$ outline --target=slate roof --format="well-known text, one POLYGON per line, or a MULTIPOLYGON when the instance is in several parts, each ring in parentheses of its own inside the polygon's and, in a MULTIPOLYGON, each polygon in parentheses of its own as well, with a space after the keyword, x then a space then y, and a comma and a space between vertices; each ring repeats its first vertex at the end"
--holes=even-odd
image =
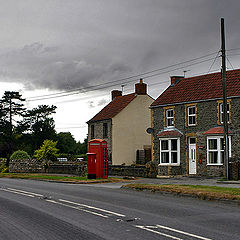
POLYGON ((111 119, 123 110, 136 96, 136 95, 137 94, 133 93, 131 94, 120 96, 117 97, 106 106, 98 113, 91 119, 86 123, 88 123, 104 120, 111 119))
MULTIPOLYGON (((195 102, 203 100, 209 100, 218 98, 222 98, 222 82, 221 73, 220 72, 216 73, 187 78, 184 78, 180 81, 174 85, 170 85, 151 105, 151 107, 187 102, 195 102)), ((227 96, 229 97, 236 96, 240 96, 240 69, 235 70, 227 71, 226 75, 227 81, 227 96)))

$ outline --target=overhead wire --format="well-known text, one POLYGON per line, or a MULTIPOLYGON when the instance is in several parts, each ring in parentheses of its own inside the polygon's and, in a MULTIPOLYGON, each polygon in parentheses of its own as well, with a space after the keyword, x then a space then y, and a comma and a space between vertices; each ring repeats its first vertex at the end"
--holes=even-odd
POLYGON ((73 92, 80 91, 94 87, 102 86, 108 84, 116 82, 118 83, 121 81, 129 80, 129 79, 138 77, 153 73, 155 72, 164 70, 170 68, 180 65, 190 62, 195 61, 200 59, 205 58, 212 55, 216 53, 217 52, 214 52, 203 56, 192 59, 182 62, 174 64, 161 68, 160 68, 153 70, 130 76, 125 78, 118 79, 103 83, 92 86, 87 86, 83 88, 83 87, 70 90, 68 90, 56 93, 49 94, 38 96, 30 97, 29 100, 42 97, 46 97, 59 95, 67 93, 71 93, 73 92))
MULTIPOLYGON (((98 90, 109 88, 120 84, 119 81, 120 80, 116 80, 111 82, 105 83, 105 85, 107 84, 108 86, 103 86, 104 84, 100 84, 93 86, 90 87, 94 89, 85 90, 87 89, 80 89, 83 91, 77 90, 74 91, 76 92, 72 92, 60 95, 55 95, 55 96, 51 94, 49 95, 45 95, 34 98, 36 99, 29 98, 27 101, 29 102, 43 100, 56 98, 69 96, 74 95, 81 93, 85 93, 98 90), (116 81, 117 83, 117 84, 115 83, 116 81), (115 84, 110 84, 113 83, 115 84)), ((202 63, 215 59, 216 58, 210 58, 202 61, 183 66, 177 68, 162 72, 146 76, 144 76, 144 79, 150 78, 156 76, 164 74, 181 69, 187 67, 202 63)), ((124 83, 129 83, 138 80, 136 79, 132 79, 132 80, 121 82, 124 83)), ((144 74, 134 75, 137 76, 141 76, 147 73, 142 73, 144 74)), ((150 72, 152 73, 157 71, 153 71, 155 70, 147 72, 150 73, 150 72)), ((189 61, 185 61, 184 63, 189 62, 191 61, 189 59, 189 61)), ((162 69, 166 69, 170 67, 164 67, 166 68, 162 68, 162 69)), ((176 65, 176 66, 181 64, 173 64, 176 65)), ((211 54, 209 54, 205 56, 209 56, 211 54)), ((130 77, 126 78, 124 79, 129 79, 130 77)), ((201 59, 199 58, 194 58, 197 59, 201 59)), ((161 83, 162 82, 158 83, 161 84, 161 83)), ((171 67, 173 66, 172 64, 171 67)))

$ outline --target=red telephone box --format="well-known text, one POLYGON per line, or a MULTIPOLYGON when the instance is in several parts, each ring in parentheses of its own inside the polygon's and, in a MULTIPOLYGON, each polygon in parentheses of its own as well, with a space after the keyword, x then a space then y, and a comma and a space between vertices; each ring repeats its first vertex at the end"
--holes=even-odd
POLYGON ((89 141, 88 146, 87 162, 88 166, 88 178, 107 178, 107 168, 108 164, 107 159, 107 143, 105 140, 99 139, 94 139, 89 141))

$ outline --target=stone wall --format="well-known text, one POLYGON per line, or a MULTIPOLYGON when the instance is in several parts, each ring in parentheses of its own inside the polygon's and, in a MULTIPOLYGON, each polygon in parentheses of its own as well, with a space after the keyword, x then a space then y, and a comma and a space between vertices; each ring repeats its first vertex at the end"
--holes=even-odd
POLYGON ((9 164, 9 172, 12 173, 42 173, 44 172, 44 168, 41 162, 38 161, 34 159, 30 159, 32 160, 11 160, 9 164))
POLYGON ((59 164, 53 163, 55 164, 50 164, 48 169, 47 172, 50 173, 67 174, 71 174, 81 176, 86 176, 87 174, 87 165, 83 163, 79 163, 77 164, 75 163, 59 164))
POLYGON ((87 167, 86 163, 83 162, 79 163, 50 163, 48 167, 47 168, 40 162, 34 159, 30 160, 21 160, 15 161, 11 160, 9 166, 9 172, 14 173, 46 173, 67 174, 71 174, 81 176, 85 176, 87 172, 87 167))
MULTIPOLYGON (((172 167, 170 172, 168 167, 163 166, 159 166, 158 175, 168 175, 171 171, 173 174, 180 173, 187 176, 189 172, 188 161, 188 137, 196 137, 197 175, 204 176, 224 176, 224 166, 211 166, 207 165, 207 136, 203 134, 203 133, 211 128, 219 126, 218 115, 218 100, 212 100, 210 101, 201 102, 196 104, 197 114, 196 122, 197 122, 196 126, 187 126, 186 121, 186 104, 181 104, 173 105, 175 114, 175 127, 184 134, 180 138, 180 166, 172 167)), ((231 138, 232 157, 240 156, 240 98, 234 98, 230 100, 231 106, 231 112, 229 128, 232 131, 231 138)), ((160 145, 159 138, 157 135, 159 131, 164 129, 164 107, 157 107, 152 109, 153 119, 153 126, 154 130, 153 137, 153 160, 159 163, 160 157, 160 145)))
POLYGON ((108 175, 119 176, 125 176, 142 177, 146 177, 148 176, 148 172, 145 166, 127 166, 117 165, 111 166, 110 164, 108 171, 108 175))

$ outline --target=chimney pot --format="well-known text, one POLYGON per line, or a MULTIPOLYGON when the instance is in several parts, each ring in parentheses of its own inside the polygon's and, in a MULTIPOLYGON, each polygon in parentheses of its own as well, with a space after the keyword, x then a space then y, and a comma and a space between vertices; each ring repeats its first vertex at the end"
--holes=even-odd
POLYGON ((143 83, 143 79, 140 79, 139 83, 135 84, 135 93, 138 95, 146 95, 147 93, 147 84, 143 83))
POLYGON ((182 80, 184 77, 185 76, 172 76, 170 77, 171 81, 171 85, 173 85, 178 81, 182 80))
POLYGON ((113 101, 116 97, 121 96, 122 96, 122 91, 116 90, 114 90, 111 92, 112 98, 113 101))

